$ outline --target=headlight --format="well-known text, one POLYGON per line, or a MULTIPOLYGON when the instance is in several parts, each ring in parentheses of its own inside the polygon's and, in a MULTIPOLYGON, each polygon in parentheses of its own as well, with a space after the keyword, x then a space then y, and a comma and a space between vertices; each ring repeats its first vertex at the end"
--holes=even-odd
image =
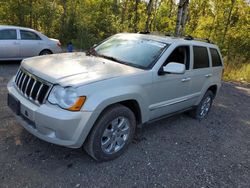
POLYGON ((86 99, 87 98, 83 96, 79 97, 75 89, 71 87, 64 87, 57 85, 53 87, 51 92, 50 93, 48 100, 50 103, 59 105, 62 108, 72 111, 79 111, 84 103, 86 99))

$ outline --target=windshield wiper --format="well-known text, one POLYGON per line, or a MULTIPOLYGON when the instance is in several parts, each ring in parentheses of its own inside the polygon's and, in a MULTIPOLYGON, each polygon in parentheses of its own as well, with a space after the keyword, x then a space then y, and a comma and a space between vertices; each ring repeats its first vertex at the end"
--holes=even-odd
POLYGON ((138 68, 145 68, 143 66, 128 62, 120 60, 116 58, 111 56, 107 56, 102 54, 97 54, 96 52, 96 56, 104 58, 110 60, 120 63, 126 65, 138 68))
POLYGON ((122 61, 117 59, 117 58, 114 57, 101 54, 97 54, 96 52, 96 56, 104 58, 110 60, 115 61, 120 63, 124 63, 122 61))
POLYGON ((86 55, 89 56, 94 55, 92 56, 97 56, 97 53, 95 49, 94 48, 90 48, 90 49, 86 51, 86 55))

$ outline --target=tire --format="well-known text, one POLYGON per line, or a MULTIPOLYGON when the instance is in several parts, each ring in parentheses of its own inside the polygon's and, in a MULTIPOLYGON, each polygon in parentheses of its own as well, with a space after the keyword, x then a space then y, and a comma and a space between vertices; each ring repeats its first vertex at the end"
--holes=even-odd
POLYGON ((196 119, 201 120, 205 118, 208 114, 211 108, 214 97, 214 95, 212 91, 208 90, 203 97, 199 104, 196 108, 189 112, 189 115, 196 119))
POLYGON ((108 108, 101 114, 90 133, 85 143, 84 144, 84 148, 87 153, 93 158, 98 161, 105 161, 112 160, 118 157, 125 151, 129 144, 132 140, 135 132, 136 125, 136 121, 134 113, 128 108, 122 105, 118 104, 112 106, 108 108))
POLYGON ((53 53, 49 50, 42 50, 39 55, 48 55, 53 53))

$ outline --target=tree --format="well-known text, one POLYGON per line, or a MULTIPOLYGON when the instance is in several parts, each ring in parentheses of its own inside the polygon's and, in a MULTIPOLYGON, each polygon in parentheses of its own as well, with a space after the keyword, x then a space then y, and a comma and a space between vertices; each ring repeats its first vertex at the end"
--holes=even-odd
POLYGON ((153 5, 154 0, 149 0, 149 2, 147 6, 147 20, 145 26, 145 31, 150 31, 150 27, 149 29, 150 24, 152 11, 153 5))
POLYGON ((184 34, 185 27, 187 15, 189 0, 180 0, 178 7, 178 10, 176 24, 175 35, 178 36, 180 36, 184 34))

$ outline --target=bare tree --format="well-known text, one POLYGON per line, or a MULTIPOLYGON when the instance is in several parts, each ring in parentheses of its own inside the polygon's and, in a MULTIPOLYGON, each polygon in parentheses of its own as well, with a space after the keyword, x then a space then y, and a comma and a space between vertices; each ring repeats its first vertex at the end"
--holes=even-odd
POLYGON ((113 0, 113 11, 115 15, 118 15, 119 13, 119 1, 117 0, 113 0))
POLYGON ((137 28, 139 17, 138 10, 138 6, 140 2, 140 0, 136 0, 134 8, 135 15, 134 22, 134 32, 137 32, 138 28, 137 28))
POLYGON ((230 24, 231 19, 232 15, 232 11, 236 2, 236 0, 231 0, 231 5, 229 11, 229 12, 225 26, 223 34, 222 43, 223 45, 225 40, 225 39, 228 29, 228 27, 230 24))
POLYGON ((153 5, 153 0, 149 0, 149 2, 147 6, 147 19, 145 27, 145 31, 149 31, 149 29, 151 17, 153 5))
POLYGON ((124 0, 126 1, 123 1, 122 6, 121 18, 121 22, 122 28, 125 20, 125 16, 127 11, 128 4, 128 0, 124 0))
POLYGON ((61 19, 60 34, 60 38, 63 38, 64 36, 64 32, 65 34, 64 30, 66 22, 67 8, 67 0, 61 0, 61 2, 63 6, 63 14, 61 15, 61 19))
POLYGON ((188 9, 189 0, 180 0, 178 7, 178 10, 176 24, 175 35, 178 36, 180 36, 184 34, 185 27, 187 15, 188 9))
POLYGON ((172 16, 173 9, 174 5, 173 7, 174 3, 173 0, 169 0, 168 2, 169 6, 168 4, 169 8, 168 18, 171 18, 172 16))

